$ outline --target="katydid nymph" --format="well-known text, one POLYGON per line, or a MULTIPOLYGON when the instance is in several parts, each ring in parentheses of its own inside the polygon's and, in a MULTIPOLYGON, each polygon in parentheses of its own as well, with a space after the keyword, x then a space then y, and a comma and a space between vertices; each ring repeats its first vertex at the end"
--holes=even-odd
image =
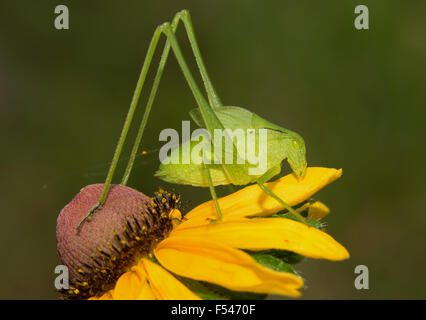
MULTIPOLYGON (((162 163, 155 175, 165 181, 173 183, 205 187, 209 188, 220 221, 221 213, 214 186, 223 185, 244 185, 256 182, 265 193, 274 198, 295 218, 300 221, 304 221, 303 217, 265 186, 266 182, 280 173, 283 160, 287 159, 293 172, 299 177, 303 177, 306 167, 306 154, 304 141, 301 136, 296 133, 273 124, 244 108, 223 106, 206 70, 195 36, 190 16, 188 10, 182 10, 176 14, 171 23, 167 22, 157 26, 147 52, 130 106, 99 201, 79 224, 78 229, 84 221, 90 221, 94 213, 100 209, 107 198, 108 192, 120 155, 124 143, 135 112, 150 65, 161 35, 166 35, 166 41, 147 102, 145 110, 121 184, 126 185, 128 181, 142 138, 170 50, 172 50, 194 97, 198 108, 192 111, 190 115, 196 123, 210 134, 210 144, 213 145, 215 131, 220 130, 224 133, 223 138, 231 141, 232 157, 235 161, 218 164, 203 160, 199 164, 191 161, 187 164, 162 163), (267 133, 267 167, 259 174, 249 173, 253 166, 246 162, 237 161, 238 156, 246 156, 246 151, 239 150, 241 146, 234 142, 228 131, 240 128, 249 139, 251 134, 252 141, 259 142, 259 132, 267 133), (207 101, 200 90, 189 69, 183 56, 175 36, 176 29, 182 20, 207 94, 207 101)), ((188 141, 171 152, 170 158, 176 157, 180 150, 187 147, 191 149, 193 145, 188 141)), ((219 158, 224 157, 226 152, 219 151, 219 158)))

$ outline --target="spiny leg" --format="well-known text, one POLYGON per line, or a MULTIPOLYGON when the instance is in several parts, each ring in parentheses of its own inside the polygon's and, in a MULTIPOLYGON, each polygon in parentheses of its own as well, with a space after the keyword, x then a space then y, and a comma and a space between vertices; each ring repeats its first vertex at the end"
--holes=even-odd
POLYGON ((256 181, 259 186, 265 193, 273 198, 279 202, 284 208, 288 210, 291 215, 300 222, 305 223, 305 219, 289 205, 283 200, 274 193, 268 188, 264 185, 266 182, 281 172, 280 167, 274 167, 270 169, 256 181))
POLYGON ((175 36, 172 31, 169 23, 162 24, 163 31, 167 37, 170 42, 173 51, 175 55, 179 65, 198 105, 201 114, 206 126, 212 137, 214 136, 214 129, 224 129, 224 128, 214 111, 205 99, 193 77, 191 73, 183 56, 178 43, 175 36))
MULTIPOLYGON (((210 79, 203 61, 201 55, 196 39, 189 12, 186 10, 182 10, 176 14, 171 24, 172 33, 175 33, 180 21, 183 21, 190 44, 204 83, 210 105, 213 107, 218 107, 222 106, 220 99, 216 92, 210 79)), ((133 146, 130 158, 121 182, 122 185, 126 185, 128 181, 142 138, 148 119, 160 82, 171 47, 170 40, 167 39, 155 77, 142 120, 133 146)))
MULTIPOLYGON (((187 82, 193 94, 199 108, 206 127, 209 132, 211 137, 215 137, 214 131, 217 129, 224 131, 224 127, 218 118, 212 107, 208 104, 195 81, 189 69, 183 56, 174 34, 169 23, 166 23, 162 25, 165 34, 170 42, 171 47, 174 53, 182 71, 187 82)), ((232 170, 228 170, 227 174, 231 177, 236 174, 240 174, 244 169, 238 166, 234 166, 232 170)), ((237 153, 235 150, 235 143, 233 146, 235 155, 237 153)))
MULTIPOLYGON (((170 25, 167 23, 163 25, 164 27, 164 31, 170 43, 182 71, 198 105, 204 123, 212 138, 215 136, 214 131, 218 129, 228 135, 224 127, 211 106, 209 106, 194 80, 190 71, 182 54, 176 39, 171 29, 170 25)), ((240 166, 233 166, 228 169, 223 166, 224 169, 232 181, 241 174, 244 174, 244 169, 240 166)), ((236 146, 234 142, 233 149, 234 154, 237 154, 236 146)))
POLYGON ((187 10, 182 10, 177 13, 172 23, 182 20, 183 21, 188 38, 198 67, 204 84, 207 92, 209 102, 212 107, 221 107, 222 103, 211 81, 202 58, 201 54, 196 38, 189 11, 187 10))
MULTIPOLYGON (((137 84, 131 103, 112 161, 102 192, 97 204, 91 208, 86 216, 78 223, 77 230, 79 230, 83 222, 87 221, 91 221, 94 213, 101 208, 107 197, 109 189, 119 158, 122 149, 138 102, 145 79, 161 34, 165 34, 170 45, 175 54, 182 71, 195 98, 202 114, 204 120, 208 129, 213 136, 214 129, 218 128, 223 129, 223 126, 212 109, 208 104, 198 87, 184 59, 176 39, 170 23, 166 22, 156 28, 149 47, 137 84)), ((192 28, 188 15, 181 11, 183 22, 187 21, 187 25, 192 28)), ((203 80, 205 84, 210 82, 204 67, 203 70, 203 80)), ((198 50, 198 46, 196 46, 195 37, 191 37, 192 47, 198 50)), ((201 56, 198 51, 198 56, 197 63, 202 63, 201 56)), ((159 83, 160 75, 154 90, 154 95, 159 83)), ((208 91, 214 90, 212 85, 210 85, 208 91)), ((216 103, 220 103, 217 97, 216 103)))

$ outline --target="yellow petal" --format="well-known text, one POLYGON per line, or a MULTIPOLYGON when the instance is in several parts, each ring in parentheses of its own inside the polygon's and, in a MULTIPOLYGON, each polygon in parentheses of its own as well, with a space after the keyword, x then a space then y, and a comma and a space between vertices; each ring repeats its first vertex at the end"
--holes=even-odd
POLYGON ((99 300, 113 300, 112 291, 111 289, 110 291, 109 291, 100 297, 99 300))
POLYGON ((308 211, 308 216, 307 216, 309 219, 318 220, 322 219, 330 213, 330 209, 323 203, 319 201, 316 201, 312 203, 306 203, 300 207, 295 210, 300 213, 301 212, 307 209, 308 211))
MULTIPOLYGON (((323 187, 339 178, 342 174, 342 170, 318 167, 308 167, 304 178, 300 180, 293 174, 287 175, 273 182, 264 184, 284 201, 291 206, 296 205, 309 198, 323 187)), ((263 192, 258 185, 251 185, 218 200, 223 216, 223 220, 230 220, 250 216, 267 216, 278 212, 284 209, 282 205, 274 199, 263 192)), ((216 219, 217 217, 213 201, 209 201, 200 205, 191 211, 185 217, 186 221, 177 227, 182 228, 199 224, 209 223, 211 219, 216 219)))
POLYGON ((322 219, 330 213, 330 210, 326 205, 319 201, 317 201, 309 205, 308 213, 308 217, 309 219, 318 220, 322 219))
POLYGON ((347 250, 330 236, 326 233, 317 229, 296 221, 285 218, 265 218, 261 219, 244 219, 219 222, 212 224, 204 225, 188 228, 174 230, 170 235, 171 238, 190 237, 202 239, 207 239, 211 242, 218 243, 236 248, 255 250, 259 250, 278 249, 292 251, 311 258, 326 259, 334 261, 348 258, 349 254, 347 250))
POLYGON ((89 298, 88 300, 113 300, 112 291, 111 289, 110 291, 106 292, 106 293, 99 297, 94 296, 94 297, 89 298))
POLYGON ((258 264, 247 254, 240 250, 235 249, 198 238, 172 237, 164 240, 158 245, 155 251, 155 255, 161 264, 172 272, 185 277, 210 282, 237 291, 245 291, 263 293, 280 294, 290 296, 300 296, 298 289, 303 285, 303 281, 297 276, 290 273, 273 271, 258 264))
POLYGON ((200 298, 191 291, 179 281, 172 275, 160 266, 154 263, 147 259, 142 259, 143 263, 149 279, 151 287, 154 291, 158 299, 167 300, 200 300, 200 298))
POLYGON ((137 267, 132 267, 131 271, 124 273, 118 280, 112 294, 115 301, 116 300, 150 300, 155 298, 149 286, 144 270, 137 267))
POLYGON ((142 262, 142 258, 139 262, 139 264, 133 267, 132 266, 132 270, 138 274, 140 279, 141 278, 145 278, 144 286, 142 288, 139 294, 138 300, 156 300, 157 298, 154 292, 154 290, 151 286, 149 282, 149 279, 146 273, 145 267, 141 267, 142 262))

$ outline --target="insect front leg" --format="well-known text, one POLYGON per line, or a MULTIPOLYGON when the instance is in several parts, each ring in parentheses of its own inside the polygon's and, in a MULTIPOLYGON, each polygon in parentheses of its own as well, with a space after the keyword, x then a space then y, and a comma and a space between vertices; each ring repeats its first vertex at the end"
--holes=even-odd
POLYGON ((277 167, 273 167, 271 168, 263 175, 256 181, 259 186, 265 193, 273 198, 279 202, 284 208, 288 210, 291 215, 300 222, 305 223, 305 219, 289 205, 283 200, 274 193, 268 188, 264 185, 268 180, 272 179, 272 178, 280 173, 281 169, 278 165, 277 167))

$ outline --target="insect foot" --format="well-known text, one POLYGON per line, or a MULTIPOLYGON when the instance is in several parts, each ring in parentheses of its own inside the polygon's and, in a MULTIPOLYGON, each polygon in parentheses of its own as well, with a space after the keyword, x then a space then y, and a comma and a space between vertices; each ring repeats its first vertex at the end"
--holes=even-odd
POLYGON ((101 209, 102 205, 102 203, 98 202, 96 205, 91 208, 86 216, 81 220, 77 226, 77 232, 79 232, 82 224, 87 221, 88 222, 90 222, 92 219, 95 212, 101 209))
POLYGON ((69 270, 69 288, 60 291, 65 299, 83 299, 100 295, 113 288, 118 278, 132 266, 140 257, 147 256, 155 245, 167 236, 173 228, 173 220, 177 218, 169 213, 179 211, 175 209, 179 202, 179 198, 164 191, 157 192, 152 199, 139 191, 122 185, 111 185, 107 200, 93 217, 91 223, 86 223, 81 226, 80 232, 76 232, 76 226, 97 201, 103 189, 103 184, 94 184, 86 187, 66 206, 62 210, 58 216, 56 229, 57 247, 60 260, 69 270))

